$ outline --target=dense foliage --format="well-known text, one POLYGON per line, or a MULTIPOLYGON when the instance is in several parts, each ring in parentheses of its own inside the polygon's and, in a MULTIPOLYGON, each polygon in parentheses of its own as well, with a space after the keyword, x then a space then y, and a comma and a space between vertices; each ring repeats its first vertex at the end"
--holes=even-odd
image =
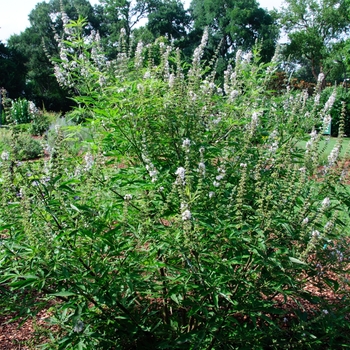
POLYGON ((285 50, 285 55, 291 57, 294 63, 302 65, 304 70, 309 70, 313 77, 314 81, 317 81, 318 74, 322 72, 327 76, 332 74, 333 68, 339 75, 331 77, 339 81, 342 75, 337 66, 346 64, 348 53, 343 49, 347 46, 350 26, 350 2, 347 0, 286 0, 287 5, 279 15, 284 29, 288 34, 289 41, 286 45, 285 50))
POLYGON ((119 49, 118 45, 121 28, 125 31, 125 44, 132 52, 139 41, 149 45, 160 37, 165 37, 172 41, 175 46, 180 48, 185 60, 189 63, 195 49, 199 45, 204 28, 209 27, 209 40, 206 54, 208 59, 215 53, 219 59, 217 65, 217 80, 222 82, 224 69, 229 62, 233 63, 237 50, 243 50, 246 54, 258 40, 261 46, 260 54, 264 62, 268 62, 273 55, 278 37, 282 33, 282 42, 288 41, 283 45, 284 67, 289 67, 289 75, 292 71, 299 79, 315 83, 320 72, 324 73, 327 81, 332 83, 346 80, 349 66, 349 42, 348 38, 350 21, 349 0, 288 0, 281 11, 268 11, 260 7, 256 0, 243 1, 221 0, 192 0, 187 10, 180 0, 101 0, 98 5, 92 6, 88 0, 49 0, 51 1, 38 3, 29 15, 30 25, 22 34, 10 36, 7 45, 0 44, 0 86, 8 90, 11 98, 24 97, 49 110, 64 111, 72 110, 72 102, 69 98, 78 93, 73 89, 62 89, 54 78, 50 57, 59 58, 59 49, 54 35, 61 35, 63 30, 60 14, 61 9, 71 18, 76 20, 79 15, 87 19, 89 25, 84 29, 86 35, 98 31, 104 52, 109 59, 115 59, 119 49))
POLYGON ((56 76, 62 86, 73 86, 80 92, 76 100, 89 116, 84 124, 92 133, 80 152, 73 152, 68 145, 81 131, 82 126, 65 128, 58 123, 52 128, 53 146, 47 148, 50 158, 37 162, 18 163, 15 151, 5 151, 1 153, 0 272, 1 303, 10 311, 18 310, 21 316, 33 316, 42 308, 49 308, 48 333, 46 349, 279 349, 283 348, 316 349, 328 343, 331 349, 349 346, 347 315, 349 311, 348 284, 344 271, 349 262, 347 221, 349 204, 348 188, 344 185, 344 163, 339 157, 342 141, 341 137, 321 170, 319 164, 320 151, 318 145, 336 99, 335 90, 323 105, 317 89, 324 77, 320 74, 315 96, 288 88, 278 94, 269 89, 279 62, 276 55, 270 64, 262 63, 258 47, 246 55, 237 50, 234 67, 227 65, 222 86, 215 84, 215 60, 202 62, 208 38, 206 30, 189 66, 182 62, 180 52, 167 42, 157 41, 146 48, 139 44, 134 55, 125 50, 121 41, 115 61, 104 56, 98 36, 86 38, 83 33, 84 20, 65 23, 65 35, 59 39, 62 60, 54 61, 56 76), (326 297, 331 293, 339 298, 335 301, 326 297), (299 146, 302 140, 307 140, 305 149, 299 146))

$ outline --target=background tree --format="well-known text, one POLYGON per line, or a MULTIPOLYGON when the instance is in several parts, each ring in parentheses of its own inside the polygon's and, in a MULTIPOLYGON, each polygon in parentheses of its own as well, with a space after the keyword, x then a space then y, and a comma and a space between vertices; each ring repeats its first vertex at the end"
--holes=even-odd
POLYGON ((163 0, 157 4, 153 11, 150 12, 148 16, 148 22, 146 26, 152 33, 155 38, 168 35, 174 39, 179 39, 183 37, 187 34, 190 27, 191 18, 188 12, 184 8, 183 3, 178 0, 163 0))
POLYGON ((273 55, 279 31, 274 17, 267 11, 259 7, 258 1, 253 0, 192 0, 190 7, 193 16, 195 31, 208 26, 213 37, 213 43, 215 47, 222 39, 221 52, 221 56, 227 58, 239 49, 248 50, 258 41, 262 41, 262 59, 268 61, 273 55))
POLYGON ((4 44, 0 42, 0 88, 5 88, 7 91, 10 98, 16 98, 22 95, 24 91, 25 87, 25 80, 26 72, 25 61, 25 57, 20 53, 16 50, 8 47, 4 44))
POLYGON ((57 44, 54 38, 55 33, 61 33, 63 30, 62 22, 60 18, 61 3, 69 18, 76 19, 79 14, 87 18, 89 25, 87 31, 94 29, 98 29, 98 22, 94 14, 93 8, 88 0, 52 0, 48 3, 44 2, 38 3, 29 15, 30 27, 20 34, 11 36, 8 42, 8 47, 18 52, 27 58, 26 64, 27 73, 26 78, 27 84, 25 89, 27 97, 35 102, 39 106, 45 106, 45 109, 67 111, 73 103, 67 97, 67 91, 63 90, 58 84, 54 75, 53 67, 47 56, 58 57, 58 51, 57 44))
POLYGON ((160 0, 139 0, 135 1, 127 0, 100 0, 100 5, 95 6, 95 11, 99 24, 99 29, 103 46, 108 57, 114 58, 118 51, 118 43, 121 29, 125 31, 127 45, 129 45, 132 32, 140 25, 141 21, 145 19, 150 12, 156 7, 160 0))
POLYGON ((291 58, 294 62, 303 66, 304 71, 310 70, 313 80, 317 80, 318 75, 321 71, 327 76, 335 66, 339 72, 339 67, 333 63, 335 60, 339 60, 339 56, 345 44, 345 40, 350 28, 350 0, 286 0, 287 6, 280 12, 280 20, 284 29, 288 34, 289 42, 285 47, 284 53, 291 58))

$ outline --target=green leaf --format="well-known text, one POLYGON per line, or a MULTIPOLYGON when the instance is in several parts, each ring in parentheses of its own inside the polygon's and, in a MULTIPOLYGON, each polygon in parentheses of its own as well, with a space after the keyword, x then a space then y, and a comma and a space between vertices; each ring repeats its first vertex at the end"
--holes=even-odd
POLYGON ((61 297, 67 297, 76 295, 77 294, 72 292, 66 291, 62 291, 60 292, 51 294, 51 295, 61 297))
POLYGON ((71 204, 70 203, 70 207, 76 211, 80 213, 80 211, 75 205, 71 204))
POLYGON ((169 297, 177 304, 179 304, 179 301, 176 295, 174 294, 173 294, 169 297))
POLYGON ((308 264, 300 260, 293 257, 289 257, 289 260, 294 263, 299 264, 306 265, 308 264))

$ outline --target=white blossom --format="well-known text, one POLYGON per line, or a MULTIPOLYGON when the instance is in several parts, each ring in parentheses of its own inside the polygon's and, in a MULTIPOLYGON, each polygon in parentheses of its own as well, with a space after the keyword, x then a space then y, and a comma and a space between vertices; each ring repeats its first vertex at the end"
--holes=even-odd
POLYGON ((326 128, 331 122, 331 117, 329 114, 325 116, 323 120, 323 126, 326 128))
POLYGON ((327 101, 324 107, 324 112, 326 112, 331 109, 336 99, 336 91, 335 89, 327 101))
POLYGON ((221 119, 221 117, 219 117, 215 119, 212 121, 213 124, 216 125, 220 123, 221 119))
POLYGON ((143 48, 143 43, 140 41, 137 45, 137 46, 135 53, 135 67, 137 68, 141 68, 143 64, 142 52, 143 48))
POLYGON ((317 131, 313 129, 311 133, 310 134, 311 139, 314 140, 316 139, 317 135, 317 131))
POLYGON ((191 212, 189 212, 191 211, 187 209, 183 212, 182 213, 182 220, 185 221, 190 220, 192 216, 191 212))
POLYGON ((191 144, 191 142, 187 137, 184 141, 183 139, 182 147, 185 148, 189 148, 191 144))
POLYGON ((29 111, 31 114, 35 114, 38 113, 38 109, 35 105, 33 101, 29 101, 29 111))
POLYGON ((339 155, 340 150, 340 146, 339 144, 335 146, 330 153, 328 157, 329 166, 333 166, 335 163, 339 155))
POLYGON ((252 134, 255 130, 258 124, 259 120, 259 113, 257 112, 255 112, 252 114, 250 127, 251 129, 252 134))
POLYGON ((131 194, 127 194, 124 196, 124 200, 128 201, 132 199, 132 195, 131 194))
POLYGON ((272 153, 275 153, 277 151, 278 147, 278 142, 277 141, 273 142, 269 147, 269 151, 272 153))
POLYGON ((205 175, 206 167, 204 163, 202 162, 201 161, 198 165, 199 170, 200 174, 205 175))
POLYGON ((181 211, 183 211, 187 209, 188 209, 188 204, 183 202, 181 202, 180 207, 181 211))
POLYGON ((325 78, 325 77, 324 73, 321 72, 318 76, 318 82, 319 84, 323 82, 325 78))
POLYGON ((330 200, 327 196, 322 202, 322 208, 324 209, 328 207, 329 207, 330 203, 330 200))
POLYGON ((170 88, 173 88, 175 84, 175 76, 172 72, 169 76, 168 83, 170 88))
POLYGON ((315 96, 314 101, 316 106, 317 105, 318 105, 320 101, 320 95, 318 92, 315 96))
POLYGON ((314 232, 313 230, 311 234, 313 238, 314 236, 316 238, 320 236, 320 232, 318 230, 314 230, 314 232))
POLYGON ((183 184, 184 186, 185 182, 185 172, 186 172, 185 168, 181 167, 179 167, 174 174, 178 176, 176 183, 177 182, 179 184, 183 184))
POLYGON ((249 51, 246 55, 245 59, 246 63, 250 63, 251 59, 252 59, 253 55, 251 51, 249 51))
POLYGON ((92 166, 94 162, 93 156, 89 153, 86 153, 84 157, 85 165, 84 169, 86 170, 84 171, 88 171, 91 170, 92 166))
POLYGON ((151 77, 151 73, 148 71, 146 71, 143 78, 146 79, 152 78, 151 77))
POLYGON ((82 321, 78 321, 75 326, 74 325, 73 331, 77 333, 81 333, 84 329, 85 326, 83 322, 82 321))
POLYGON ((106 78, 102 75, 100 75, 99 78, 99 85, 102 87, 106 85, 106 78))
POLYGON ((9 160, 9 153, 5 151, 4 150, 1 154, 1 156, 0 156, 3 161, 5 161, 9 160))
POLYGON ((205 46, 207 45, 208 37, 208 29, 207 27, 204 31, 202 38, 201 43, 195 50, 193 56, 193 66, 198 66, 203 55, 205 46))
POLYGON ((302 225, 306 225, 309 221, 308 217, 305 217, 302 222, 302 225))
POLYGON ((333 227, 333 223, 329 221, 325 224, 324 228, 327 232, 328 231, 332 229, 333 227))
POLYGON ((230 101, 232 102, 239 94, 240 93, 236 90, 232 90, 230 93, 229 98, 230 101))
POLYGON ((237 49, 236 56, 236 65, 238 65, 240 63, 242 55, 242 51, 240 48, 238 51, 237 49))
POLYGON ((226 172, 226 170, 224 168, 220 167, 218 167, 217 170, 220 174, 221 173, 225 174, 226 172))

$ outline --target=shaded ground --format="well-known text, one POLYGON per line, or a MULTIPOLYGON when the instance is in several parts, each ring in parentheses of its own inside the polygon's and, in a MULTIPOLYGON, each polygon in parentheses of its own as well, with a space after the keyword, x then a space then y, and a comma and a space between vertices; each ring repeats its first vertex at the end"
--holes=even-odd
POLYGON ((21 320, 14 322, 10 322, 11 316, 0 316, 0 350, 27 350, 32 349, 42 340, 44 340, 43 336, 39 337, 37 330, 42 327, 47 328, 45 320, 49 315, 44 311, 40 311, 35 320, 28 320, 20 327, 21 320))

